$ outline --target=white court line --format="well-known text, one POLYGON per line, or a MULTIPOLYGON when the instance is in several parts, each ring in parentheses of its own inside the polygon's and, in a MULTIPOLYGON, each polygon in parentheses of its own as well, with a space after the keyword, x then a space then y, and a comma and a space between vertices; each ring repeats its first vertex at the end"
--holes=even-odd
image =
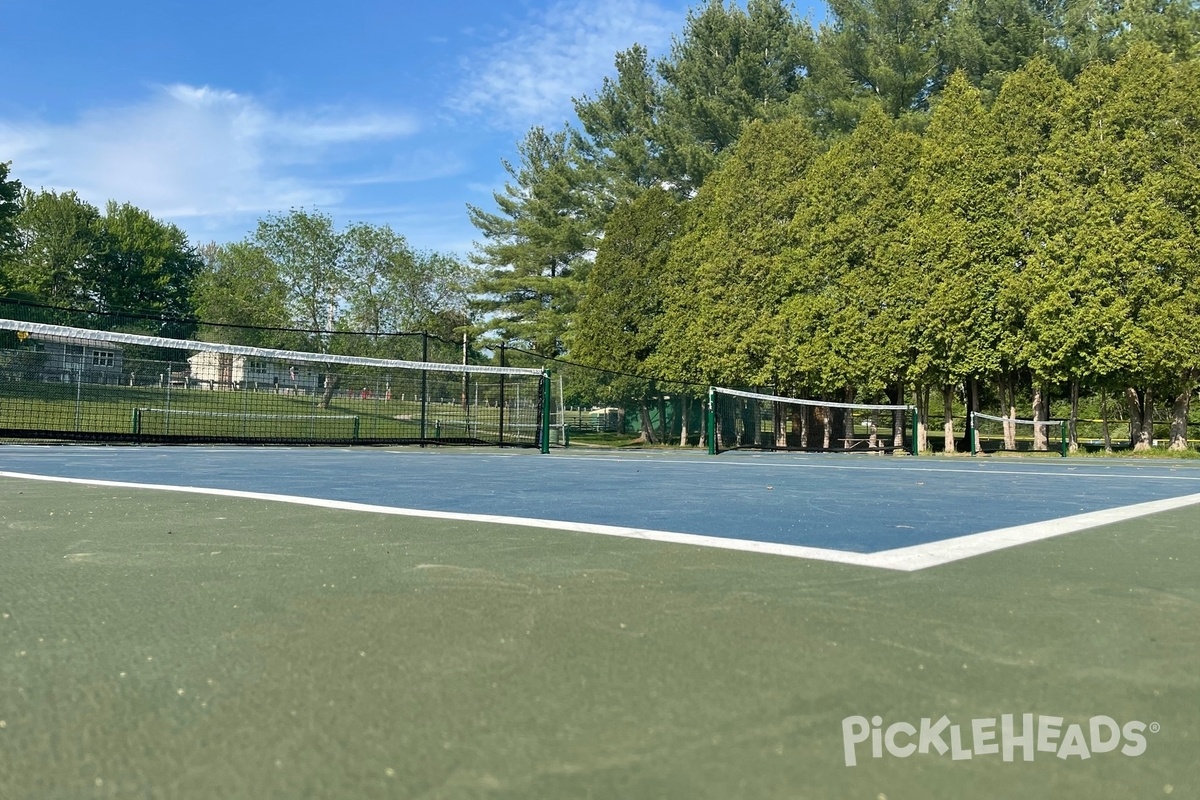
POLYGON ((0 478, 7 478, 106 487, 164 491, 285 503, 322 508, 424 518, 510 525, 577 532, 809 559, 907 572, 912 572, 1015 546, 1200 503, 1200 493, 1087 513, 884 551, 865 553, 608 525, 505 516, 412 509, 297 496, 203 487, 178 486, 64 477, 0 471, 0 478))
MULTIPOLYGON (((942 473, 960 475, 1002 475, 1056 477, 1075 477, 1146 480, 1168 480, 1200 482, 1200 474, 1189 476, 1098 473, 1067 471, 997 470, 964 467, 960 468, 948 468, 905 466, 871 466, 855 464, 779 463, 770 463, 770 469, 816 469, 872 471, 942 473)), ((643 460, 636 457, 586 456, 551 456, 558 460, 601 461, 678 464, 724 465, 738 467, 757 467, 767 465, 766 461, 757 462, 704 460, 658 459, 649 456, 643 460)), ((1172 467, 1152 465, 1160 469, 1172 469, 1172 467)))

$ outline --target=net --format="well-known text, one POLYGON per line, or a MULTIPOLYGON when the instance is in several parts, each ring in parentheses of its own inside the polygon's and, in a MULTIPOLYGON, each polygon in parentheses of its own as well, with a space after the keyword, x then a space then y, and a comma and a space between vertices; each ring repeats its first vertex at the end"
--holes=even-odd
POLYGON ((541 369, 378 359, 221 344, 0 319, 0 434, 1 438, 189 443, 239 442, 293 444, 456 444, 548 446, 546 402, 549 381, 541 369))
POLYGON ((842 452, 915 452, 913 445, 916 417, 914 408, 906 405, 858 404, 791 398, 713 386, 709 394, 708 436, 709 452, 713 454, 735 449, 787 450, 842 452))
POLYGON ((1042 452, 1067 456, 1068 448, 1065 425, 1063 420, 1036 421, 1009 417, 994 416, 972 411, 969 417, 971 449, 972 454, 1004 452, 1042 452))

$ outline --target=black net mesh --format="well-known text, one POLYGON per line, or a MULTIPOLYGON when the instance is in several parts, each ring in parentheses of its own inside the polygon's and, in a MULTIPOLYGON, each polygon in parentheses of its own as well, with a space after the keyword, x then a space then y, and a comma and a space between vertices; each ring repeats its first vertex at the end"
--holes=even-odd
MULTIPOLYGON (((54 325, 0 317, 0 438, 194 443, 233 442, 326 444, 439 443, 537 446, 541 443, 544 381, 538 369, 406 360, 394 354, 389 360, 353 355, 282 350, 54 325)), ((428 339, 403 337, 381 346, 363 340, 361 350, 417 350, 418 358, 432 351, 428 339)))
POLYGON ((715 446, 717 452, 740 449, 886 453, 911 451, 912 411, 910 407, 887 405, 858 405, 816 400, 787 398, 746 391, 714 389, 713 413, 715 446))

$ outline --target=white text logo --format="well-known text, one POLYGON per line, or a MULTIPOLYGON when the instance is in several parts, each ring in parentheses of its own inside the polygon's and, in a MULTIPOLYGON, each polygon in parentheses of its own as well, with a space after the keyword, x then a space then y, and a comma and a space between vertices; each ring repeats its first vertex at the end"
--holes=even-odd
POLYGON ((1160 726, 1134 720, 1121 724, 1111 717, 1103 715, 1093 716, 1085 722, 1065 725, 1062 717, 1027 713, 1022 715, 1004 714, 999 717, 973 719, 960 725, 944 715, 938 719, 922 718, 915 724, 901 720, 885 725, 882 717, 849 716, 841 721, 846 766, 855 766, 868 749, 872 758, 881 759, 885 753, 896 758, 906 758, 915 754, 948 756, 953 760, 968 760, 978 756, 1000 756, 1003 761, 1012 762, 1018 758, 1031 763, 1039 753, 1051 754, 1060 759, 1090 759, 1093 755, 1117 752, 1128 757, 1141 756, 1147 749, 1146 732, 1157 733, 1160 726))

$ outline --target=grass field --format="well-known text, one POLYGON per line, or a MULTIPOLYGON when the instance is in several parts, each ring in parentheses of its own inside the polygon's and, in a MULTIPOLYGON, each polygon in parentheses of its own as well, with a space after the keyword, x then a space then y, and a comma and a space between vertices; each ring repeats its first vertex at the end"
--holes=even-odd
POLYGON ((1200 796, 1200 539, 1200 515, 1193 507, 912 573, 896 573, 808 561, 510 526, 393 517, 224 498, 0 479, 0 748, 0 798, 612 798, 1136 798, 1200 796), (1033 762, 929 755, 872 758, 865 743, 853 768, 846 765, 841 721, 855 715, 894 721, 948 716, 961 724, 1006 713, 1058 716, 1084 725, 1093 714, 1156 724, 1143 754, 1097 753, 1087 760, 1039 752, 1033 762))

